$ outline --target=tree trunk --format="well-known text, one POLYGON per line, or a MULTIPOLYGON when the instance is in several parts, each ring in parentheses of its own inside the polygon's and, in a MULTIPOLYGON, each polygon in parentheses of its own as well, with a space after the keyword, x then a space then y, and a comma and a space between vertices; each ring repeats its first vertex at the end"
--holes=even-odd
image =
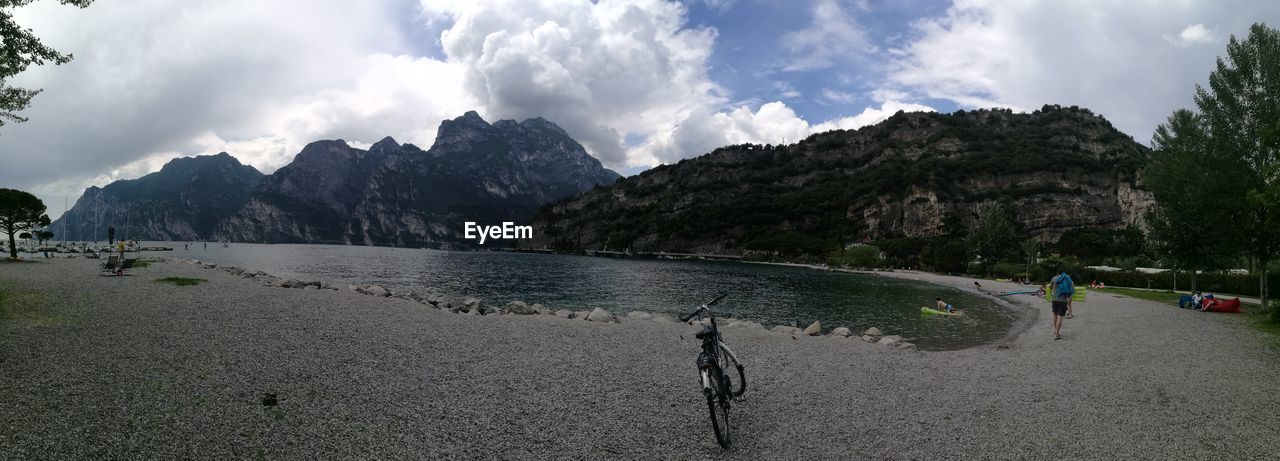
POLYGON ((1195 269, 1191 269, 1191 291, 1194 293, 1197 289, 1197 272, 1195 269))
POLYGON ((17 232, 9 232, 9 241, 10 257, 17 260, 17 256, 16 243, 14 234, 17 232))

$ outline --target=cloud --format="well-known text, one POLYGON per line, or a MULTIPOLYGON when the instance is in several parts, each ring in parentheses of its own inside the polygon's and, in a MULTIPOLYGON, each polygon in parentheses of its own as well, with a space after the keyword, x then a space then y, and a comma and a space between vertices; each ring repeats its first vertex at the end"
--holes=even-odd
POLYGON ((451 16, 455 23, 442 33, 441 43, 448 61, 464 69, 463 88, 485 108, 483 114, 491 118, 522 118, 542 116, 562 126, 608 166, 635 164, 623 142, 623 133, 649 133, 673 130, 677 121, 725 103, 725 92, 707 76, 707 63, 717 34, 713 28, 685 28, 685 10, 681 4, 654 0, 627 2, 605 2, 536 0, 510 3, 491 2, 423 3, 428 10, 451 16))
MULTIPOLYGON (((789 55, 788 62, 783 65, 782 71, 808 71, 826 69, 863 53, 872 52, 874 48, 859 25, 838 0, 818 0, 811 9, 811 24, 805 28, 785 34, 782 38, 782 42, 789 55)), ((866 9, 865 4, 854 4, 857 8, 866 9)))
POLYGON ((1269 2, 1238 4, 1226 9, 1213 2, 1160 2, 1152 0, 1119 3, 1102 1, 1062 2, 1003 2, 991 0, 958 0, 939 17, 916 20, 904 45, 888 51, 890 65, 880 87, 930 99, 950 100, 964 107, 1006 107, 1018 110, 1036 109, 1045 104, 1080 105, 1108 118, 1119 128, 1139 139, 1147 139, 1154 128, 1176 108, 1191 107, 1194 84, 1205 81, 1222 49, 1208 46, 1184 47, 1188 43, 1203 43, 1213 37, 1203 23, 1219 24, 1222 29, 1245 34, 1250 23, 1257 18, 1277 17, 1277 7, 1269 2), (1181 31, 1175 42, 1166 38, 1170 30, 1181 31))
POLYGON ((822 92, 822 99, 828 102, 835 103, 848 104, 853 102, 857 99, 858 95, 829 88, 824 88, 822 92))
POLYGON ((46 89, 23 114, 31 121, 5 127, 0 133, 0 155, 5 165, 22 164, 23 168, 0 169, 0 183, 41 192, 52 207, 60 209, 63 195, 77 196, 84 186, 135 177, 173 157, 226 150, 267 172, 286 163, 305 143, 322 137, 372 141, 389 134, 429 143, 440 120, 474 105, 464 93, 438 89, 458 85, 462 75, 442 62, 405 55, 407 44, 392 25, 400 11, 394 3, 367 4, 340 0, 216 0, 173 2, 158 0, 119 0, 97 3, 83 10, 61 6, 56 2, 38 2, 15 10, 15 19, 34 30, 49 45, 76 56, 69 65, 37 67, 17 77, 15 84, 46 89))
POLYGON ((934 108, 926 105, 896 101, 884 101, 880 108, 868 107, 856 116, 845 117, 817 124, 811 128, 812 133, 817 133, 839 129, 856 129, 866 126, 880 123, 900 111, 907 112, 937 112, 934 108))
POLYGON ((1218 42, 1214 33, 1202 24, 1199 23, 1190 25, 1185 28, 1176 36, 1164 36, 1165 40, 1180 46, 1190 46, 1198 44, 1205 44, 1218 42))

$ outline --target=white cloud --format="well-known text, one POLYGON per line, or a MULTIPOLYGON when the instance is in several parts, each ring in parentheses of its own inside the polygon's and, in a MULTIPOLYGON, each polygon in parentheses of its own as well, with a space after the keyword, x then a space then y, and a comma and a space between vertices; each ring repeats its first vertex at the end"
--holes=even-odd
POLYGON ((857 95, 853 93, 845 92, 829 88, 824 88, 822 92, 822 98, 827 101, 833 103, 849 104, 853 102, 857 99, 857 95))
POLYGON ((800 98, 803 94, 791 84, 785 81, 774 81, 773 86, 783 98, 790 99, 800 98))
POLYGON ((1078 105, 1094 110, 1137 139, 1147 139, 1155 126, 1176 108, 1191 106, 1194 85, 1205 81, 1222 49, 1213 46, 1179 47, 1165 40, 1169 30, 1182 30, 1179 41, 1211 40, 1212 34, 1199 23, 1221 24, 1222 29, 1244 35, 1251 21, 1277 17, 1278 10, 1272 2, 1236 4, 1227 9, 1215 2, 1164 2, 1148 0, 1129 2, 1087 1, 1073 2, 1031 1, 957 0, 941 17, 918 20, 907 43, 887 54, 892 60, 884 88, 936 99, 950 100, 967 107, 1008 107, 1017 110, 1033 110, 1045 104, 1078 105))
POLYGON ((1184 46, 1213 43, 1217 41, 1214 33, 1202 24, 1198 23, 1190 25, 1185 28, 1176 36, 1164 36, 1166 40, 1177 45, 1184 46))
MULTIPOLYGON (((826 69, 865 53, 873 52, 874 48, 854 18, 846 12, 845 6, 838 0, 818 0, 811 9, 811 24, 806 28, 791 32, 783 36, 783 44, 789 54, 788 62, 783 65, 782 71, 808 71, 826 69)), ((855 8, 866 9, 866 4, 854 4, 855 8)))
POLYGON ((724 91, 707 76, 707 63, 716 35, 715 29, 685 28, 685 10, 680 4, 654 0, 639 0, 631 2, 539 1, 505 3, 493 2, 424 3, 427 9, 452 16, 456 22, 442 34, 441 44, 450 62, 463 68, 465 89, 484 107, 491 118, 521 118, 541 116, 558 123, 609 166, 635 165, 622 141, 622 133, 645 134, 673 130, 677 121, 725 102, 724 91))
POLYGON ((812 127, 811 132, 817 133, 839 129, 856 129, 866 126, 880 123, 900 111, 907 112, 936 112, 934 108, 926 105, 896 101, 885 101, 880 108, 868 107, 857 115, 820 123, 812 127))

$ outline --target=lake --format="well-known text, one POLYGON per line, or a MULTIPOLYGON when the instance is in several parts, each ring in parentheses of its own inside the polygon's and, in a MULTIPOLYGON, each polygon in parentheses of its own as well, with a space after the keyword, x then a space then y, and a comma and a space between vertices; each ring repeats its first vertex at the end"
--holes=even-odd
POLYGON ((587 310, 598 307, 620 314, 630 311, 684 313, 724 291, 730 294, 716 309, 718 316, 756 320, 768 326, 781 324, 803 326, 819 319, 826 330, 843 325, 858 333, 874 325, 887 334, 898 334, 927 350, 957 349, 986 343, 1002 337, 1017 319, 1013 311, 986 298, 948 287, 878 276, 832 272, 804 268, 733 262, 618 259, 582 256, 492 252, 466 252, 359 246, 233 244, 229 246, 194 244, 186 251, 179 242, 158 242, 154 245, 177 247, 173 252, 147 252, 148 256, 180 257, 262 270, 282 277, 326 281, 341 285, 370 283, 401 291, 436 292, 452 296, 474 296, 499 306, 513 300, 541 303, 553 309, 587 310), (939 296, 966 312, 962 317, 920 316, 919 307, 931 304, 939 296))

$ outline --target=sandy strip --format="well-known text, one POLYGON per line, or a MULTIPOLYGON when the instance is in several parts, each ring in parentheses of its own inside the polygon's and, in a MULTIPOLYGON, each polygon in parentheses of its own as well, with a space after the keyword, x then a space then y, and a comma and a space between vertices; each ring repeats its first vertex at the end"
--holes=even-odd
MULTIPOLYGON (((675 459, 703 458, 794 459, 1263 458, 1273 456, 1280 409, 1274 390, 1280 376, 1275 342, 1226 317, 1093 292, 1064 327, 1064 340, 1052 341, 1046 303, 1025 297, 1022 308, 1039 310, 1022 334, 988 346, 948 352, 909 352, 839 337, 798 338, 748 329, 727 330, 726 337, 748 364, 748 400, 733 407, 737 446, 725 453, 714 442, 696 379, 694 327, 648 321, 602 324, 544 316, 471 316, 451 314, 410 301, 338 291, 273 288, 219 271, 178 263, 158 263, 127 277, 100 277, 89 260, 56 260, 0 265, 0 284, 17 295, 15 306, 0 315, 0 458, 183 458, 352 459, 356 458, 675 459), (208 278, 208 284, 178 288, 151 280, 170 275, 208 278), (277 394, 278 405, 263 406, 263 394, 277 394)), ((972 279, 894 273, 967 289, 972 279)))

